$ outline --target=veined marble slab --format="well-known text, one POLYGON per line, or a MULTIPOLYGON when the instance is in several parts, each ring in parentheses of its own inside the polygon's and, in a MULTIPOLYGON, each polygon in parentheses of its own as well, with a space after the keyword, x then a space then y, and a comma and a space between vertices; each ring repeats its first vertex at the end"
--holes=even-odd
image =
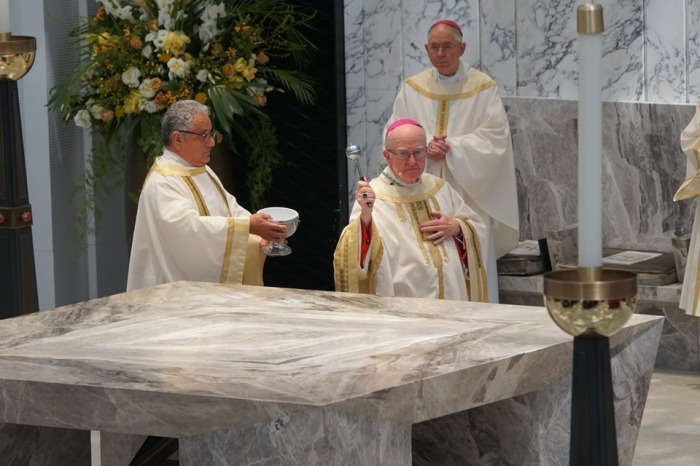
MULTIPOLYGON (((414 299, 390 298, 332 292, 180 282, 99 299, 0 322, 0 422, 133 434, 147 434, 191 439, 180 445, 185 464, 204 464, 203 450, 227 448, 236 431, 253 439, 293 425, 316 431, 312 439, 358 435, 358 440, 380 436, 379 444, 365 458, 379 457, 393 448, 400 453, 383 458, 382 465, 410 462, 410 425, 533 392, 570 377, 572 339, 554 325, 544 308, 414 299), (357 425, 369 430, 359 435, 357 425)), ((661 318, 635 315, 626 327, 611 339, 611 346, 625 346, 645 333, 658 343, 661 318)), ((640 354, 640 358, 653 361, 654 354, 640 354)), ((273 440, 271 448, 280 450, 280 443, 273 440)), ((346 448, 330 443, 329 449, 346 448)), ((324 455, 314 454, 324 464, 324 455)))

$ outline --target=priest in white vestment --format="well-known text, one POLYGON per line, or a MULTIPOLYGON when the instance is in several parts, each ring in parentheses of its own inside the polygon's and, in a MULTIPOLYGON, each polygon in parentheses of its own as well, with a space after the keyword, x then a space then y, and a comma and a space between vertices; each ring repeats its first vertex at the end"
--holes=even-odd
POLYGON ((426 128, 428 153, 427 172, 447 180, 451 186, 461 194, 465 202, 483 218, 489 232, 484 248, 488 276, 489 302, 498 302, 498 289, 496 260, 517 246, 519 239, 519 220, 516 177, 511 137, 507 116, 495 83, 489 76, 471 67, 460 59, 466 48, 459 25, 449 20, 439 20, 429 30, 426 48, 432 67, 406 79, 399 89, 388 124, 403 118, 412 118, 426 128))
POLYGON ((185 100, 171 105, 164 115, 161 132, 165 146, 164 154, 156 159, 145 181, 139 200, 129 266, 127 291, 180 280, 259 285, 263 285, 262 272, 265 256, 261 249, 270 241, 283 241, 286 236, 286 227, 270 221, 270 216, 262 213, 252 214, 237 203, 236 199, 224 189, 219 179, 207 165, 217 132, 212 127, 208 107, 197 102, 185 100))
POLYGON ((443 179, 423 173, 426 161, 425 133, 422 127, 413 120, 403 119, 388 128, 383 154, 389 166, 378 177, 369 182, 363 179, 357 183, 356 197, 349 224, 342 233, 334 255, 335 282, 337 291, 369 293, 381 296, 395 296, 477 301, 487 301, 486 279, 481 247, 486 235, 486 227, 479 215, 466 205, 460 195, 443 179))
MULTIPOLYGON (((700 287, 698 282, 700 275, 698 268, 700 267, 700 202, 696 201, 696 206, 691 238, 683 280, 680 302, 680 308, 685 310, 687 314, 696 316, 700 315, 698 311, 698 305, 700 293, 700 287)), ((687 158, 686 181, 677 195, 683 190, 682 199, 697 198, 700 194, 700 104, 698 104, 694 117, 681 134, 680 141, 682 149, 687 158)))

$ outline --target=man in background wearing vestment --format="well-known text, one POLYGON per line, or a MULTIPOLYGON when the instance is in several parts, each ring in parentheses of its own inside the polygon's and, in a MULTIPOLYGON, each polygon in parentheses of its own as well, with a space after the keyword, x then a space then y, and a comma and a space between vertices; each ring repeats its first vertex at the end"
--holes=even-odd
POLYGON ((463 198, 466 203, 482 217, 487 226, 488 234, 483 247, 488 278, 489 302, 498 302, 498 283, 496 260, 517 246, 519 239, 519 223, 517 191, 511 136, 507 117, 495 83, 489 76, 468 65, 460 59, 466 48, 460 27, 453 20, 439 20, 429 30, 426 48, 432 67, 406 79, 400 87, 388 125, 401 118, 411 118, 421 124, 431 136, 427 138, 428 158, 426 172, 445 179, 463 198))

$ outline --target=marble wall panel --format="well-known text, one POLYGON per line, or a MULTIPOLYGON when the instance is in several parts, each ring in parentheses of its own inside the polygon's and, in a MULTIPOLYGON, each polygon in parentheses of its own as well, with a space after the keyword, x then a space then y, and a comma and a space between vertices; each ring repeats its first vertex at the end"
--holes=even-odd
MULTIPOLYGON (((604 187, 603 202, 604 246, 672 252, 672 237, 687 234, 693 226, 693 201, 672 202, 673 194, 685 177, 685 158, 680 149, 679 134, 695 113, 693 105, 661 105, 619 102, 603 104, 603 183, 604 187)), ((577 160, 577 101, 505 98, 513 139, 517 175, 522 240, 545 238, 547 230, 558 230, 577 223, 577 160)))
MULTIPOLYGON (((430 23, 441 18, 454 18, 461 24, 468 47, 464 59, 492 75, 498 84, 501 95, 507 97, 545 98, 536 111, 555 114, 578 96, 576 9, 580 2, 573 0, 442 1, 418 0, 345 0, 348 140, 361 146, 367 155, 361 164, 370 178, 381 163, 382 129, 391 111, 393 99, 402 79, 428 66, 429 62, 423 46, 430 23)), ((599 0, 604 10, 605 27, 603 49, 603 100, 609 102, 695 103, 700 97, 700 12, 700 3, 691 0, 670 3, 664 0, 599 0), (686 28, 677 27, 685 21, 686 28)), ((620 185, 610 185, 621 198, 632 196, 634 204, 650 201, 655 212, 658 204, 667 200, 667 192, 660 194, 659 185, 666 178, 650 173, 641 173, 638 166, 612 157, 606 164, 606 175, 616 182, 623 178, 629 181, 620 185), (650 179, 653 192, 642 193, 630 187, 644 185, 650 179)), ((660 118, 649 122, 642 113, 636 116, 628 115, 631 124, 647 122, 643 138, 635 128, 607 126, 614 133, 606 136, 629 149, 639 148, 640 140, 653 138, 670 129, 660 118), (662 124, 659 130, 652 124, 662 124)), ((550 132, 560 144, 556 149, 569 155, 576 145, 575 120, 570 118, 564 122, 554 122, 555 128, 544 129, 534 120, 519 129, 521 135, 532 130, 550 132)), ((563 215, 570 211, 571 199, 558 183, 549 186, 547 177, 538 181, 552 197, 541 201, 559 209, 563 215)), ((535 139, 542 133, 536 133, 514 143, 544 145, 535 139)), ((355 172, 350 166, 349 199, 356 180, 355 172)), ((609 233, 621 241, 626 237, 615 228, 609 233)), ((614 221, 629 221, 631 226, 641 222, 640 218, 619 219, 614 221)), ((622 200, 614 199, 621 210, 629 209, 622 200)), ((642 111, 646 107, 627 107, 629 112, 642 111)), ((571 174, 560 170, 560 174, 571 182, 571 174)), ((531 147, 515 148, 521 152, 531 147)), ((531 199, 521 198, 526 205, 531 199)))
POLYGON ((648 85, 646 91, 646 100, 654 102, 686 102, 685 43, 685 28, 678 27, 684 16, 685 2, 670 2, 666 0, 645 0, 645 54, 644 61, 645 81, 648 85))
POLYGON ((575 2, 571 0, 558 1, 542 0, 522 0, 517 11, 516 37, 517 63, 517 95, 524 97, 554 97, 573 99, 577 93, 576 51, 575 44, 575 17, 572 13, 575 2))
MULTIPOLYGON (((577 99, 577 48, 576 9, 581 2, 577 0, 530 0, 448 1, 438 2, 427 0, 345 0, 345 9, 347 86, 352 88, 361 83, 376 89, 395 90, 400 80, 430 65, 423 46, 429 25, 439 18, 452 18, 460 22, 467 45, 465 60, 491 74, 499 83, 502 95, 512 96, 577 99)), ((699 85, 700 59, 697 53, 700 6, 695 1, 671 2, 664 0, 598 0, 604 11, 603 78, 603 99, 613 101, 640 101, 674 103, 692 103, 700 99, 699 85)))
POLYGON ((481 4, 480 51, 480 69, 493 77, 498 84, 502 95, 517 95, 517 76, 515 24, 516 18, 515 0, 503 0, 496 2, 486 2, 481 4))
POLYGON ((687 65, 686 74, 687 72, 687 92, 686 101, 690 103, 700 102, 700 6, 700 2, 693 0, 686 0, 686 16, 685 29, 687 33, 685 55, 684 55, 687 65))

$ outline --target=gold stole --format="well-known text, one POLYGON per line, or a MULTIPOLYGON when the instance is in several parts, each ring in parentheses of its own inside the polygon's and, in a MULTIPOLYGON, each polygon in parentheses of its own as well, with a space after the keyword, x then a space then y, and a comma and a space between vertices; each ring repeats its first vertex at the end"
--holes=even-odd
POLYGON ((368 271, 366 279, 360 281, 358 272, 360 257, 360 247, 359 243, 362 237, 361 230, 361 221, 359 217, 343 231, 334 254, 334 278, 336 291, 370 294, 376 294, 375 277, 383 255, 383 247, 379 233, 376 228, 372 221, 372 242, 370 250, 365 258, 368 263, 368 271))
MULTIPOLYGON (((435 136, 448 136, 448 127, 450 107, 450 102, 470 98, 479 93, 496 85, 494 80, 487 75, 471 67, 468 71, 466 79, 456 83, 439 83, 433 78, 430 68, 406 80, 406 84, 412 88, 417 92, 428 99, 437 101, 438 105, 436 120, 436 126, 431 133, 435 136)), ((425 128, 427 132, 431 129, 425 128)))
MULTIPOLYGON (((443 179, 435 178, 435 185, 424 192, 411 196, 400 196, 394 187, 387 187, 387 190, 375 190, 376 198, 394 204, 399 221, 403 223, 410 219, 413 227, 417 246, 421 251, 426 264, 435 267, 438 275, 438 299, 445 299, 444 276, 444 264, 449 258, 444 242, 437 246, 431 241, 425 241, 425 234, 420 230, 420 226, 427 221, 432 219, 429 211, 441 211, 440 205, 435 196, 447 182, 443 179)), ((488 296, 486 282, 486 275, 481 254, 480 242, 473 227, 467 222, 458 219, 464 238, 464 245, 467 250, 466 264, 462 261, 462 268, 470 300, 476 302, 488 302, 488 296)))

